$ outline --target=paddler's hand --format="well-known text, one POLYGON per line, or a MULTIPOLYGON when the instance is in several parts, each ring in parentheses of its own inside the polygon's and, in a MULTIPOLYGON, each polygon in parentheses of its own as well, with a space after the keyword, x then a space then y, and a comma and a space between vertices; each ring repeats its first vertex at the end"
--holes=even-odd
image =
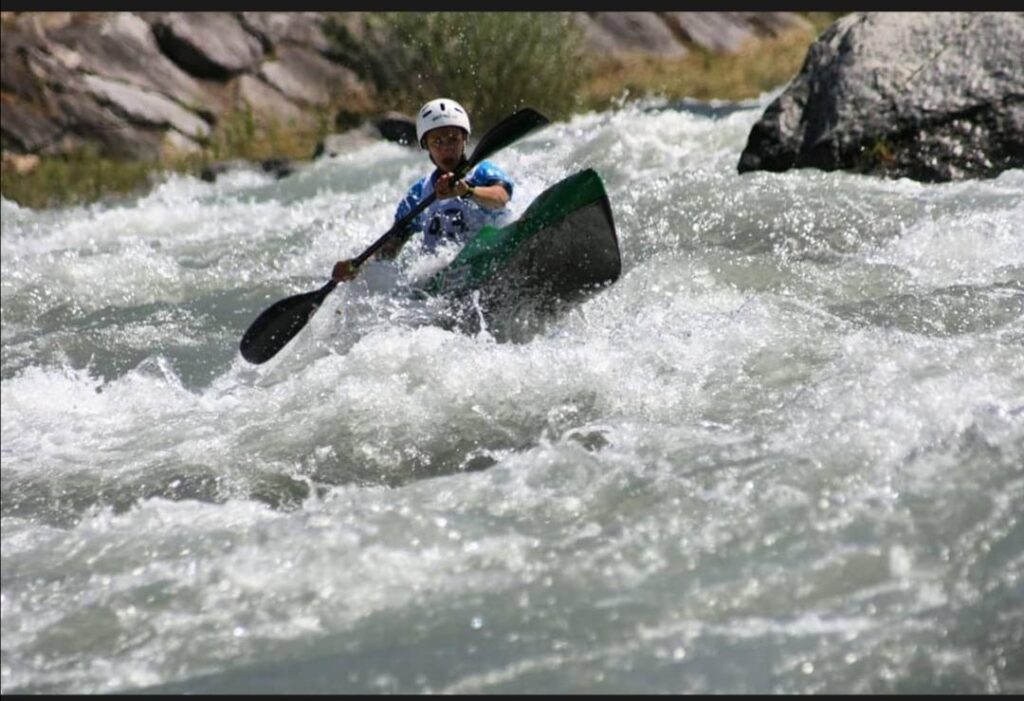
POLYGON ((355 278, 358 272, 358 270, 351 259, 339 261, 335 264, 332 273, 332 279, 339 282, 344 282, 355 278))
POLYGON ((458 180, 453 183, 454 173, 445 173, 440 176, 435 184, 435 189, 438 199, 447 199, 455 197, 462 197, 472 190, 471 186, 463 180, 458 180))

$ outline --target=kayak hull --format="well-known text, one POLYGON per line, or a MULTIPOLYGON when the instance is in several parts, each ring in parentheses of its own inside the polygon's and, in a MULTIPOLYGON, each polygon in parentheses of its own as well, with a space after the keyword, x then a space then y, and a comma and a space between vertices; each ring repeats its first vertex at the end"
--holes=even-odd
POLYGON ((512 338, 534 331, 541 324, 614 282, 621 275, 621 256, 610 204, 601 179, 593 169, 586 169, 564 179, 541 193, 517 221, 504 227, 485 227, 462 250, 452 262, 429 279, 420 290, 429 296, 440 296, 450 301, 447 324, 474 333, 484 328, 497 337, 512 338))

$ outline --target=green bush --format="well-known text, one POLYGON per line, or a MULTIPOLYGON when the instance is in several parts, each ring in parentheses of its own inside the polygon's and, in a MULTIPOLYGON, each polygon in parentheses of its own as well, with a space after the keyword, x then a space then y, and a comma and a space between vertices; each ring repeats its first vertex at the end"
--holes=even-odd
POLYGON ((135 160, 117 159, 100 156, 94 147, 87 147, 68 155, 42 159, 38 167, 26 173, 19 173, 5 167, 0 184, 3 197, 26 207, 41 208, 91 203, 105 197, 116 197, 142 191, 149 187, 159 166, 155 160, 135 160))
POLYGON ((28 172, 20 173, 5 161, 0 180, 0 195, 26 207, 39 208, 90 203, 105 198, 131 195, 143 192, 169 172, 200 173, 205 166, 218 161, 237 158, 258 161, 274 158, 302 159, 310 157, 317 143, 328 131, 326 114, 319 112, 315 115, 319 124, 313 129, 303 129, 271 120, 257 121, 249 108, 243 108, 224 113, 200 152, 143 159, 114 158, 101 154, 95 146, 88 146, 72 153, 42 158, 38 166, 28 172))
POLYGON ((338 22, 328 26, 338 52, 343 55, 354 69, 376 86, 380 107, 411 113, 428 100, 442 95, 457 100, 470 111, 476 133, 481 133, 516 109, 530 105, 552 119, 566 119, 578 106, 580 90, 587 76, 584 66, 582 33, 565 13, 483 12, 426 12, 373 13, 367 17, 367 34, 360 43, 338 22))

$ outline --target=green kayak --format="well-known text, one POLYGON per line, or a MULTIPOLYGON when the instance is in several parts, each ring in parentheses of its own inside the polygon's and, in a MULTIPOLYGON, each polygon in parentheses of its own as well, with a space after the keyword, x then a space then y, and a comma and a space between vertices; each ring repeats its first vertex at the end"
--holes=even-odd
POLYGON ((621 258, 609 201, 601 179, 593 169, 585 169, 566 178, 539 194, 517 221, 504 227, 485 227, 465 245, 454 260, 419 287, 418 294, 443 297, 451 301, 449 319, 452 325, 466 331, 477 331, 483 323, 496 336, 510 337, 541 320, 583 300, 618 279, 621 272, 621 258))

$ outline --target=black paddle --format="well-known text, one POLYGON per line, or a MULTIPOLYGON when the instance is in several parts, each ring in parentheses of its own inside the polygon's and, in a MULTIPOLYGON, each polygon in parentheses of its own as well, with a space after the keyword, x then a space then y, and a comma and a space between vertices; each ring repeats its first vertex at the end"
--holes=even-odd
MULTIPOLYGON (((318 290, 289 297, 274 304, 262 312, 245 332, 240 343, 240 351, 245 360, 254 364, 261 364, 274 356, 304 327, 326 297, 337 286, 338 281, 332 279, 318 290)), ((509 145, 535 129, 549 123, 548 119, 531 108, 525 108, 513 114, 496 125, 483 136, 468 159, 455 170, 453 182, 464 177, 469 170, 491 154, 509 145)), ((394 236, 402 232, 405 226, 436 199, 436 193, 432 193, 401 219, 352 262, 353 268, 358 268, 383 245, 394 236)))

